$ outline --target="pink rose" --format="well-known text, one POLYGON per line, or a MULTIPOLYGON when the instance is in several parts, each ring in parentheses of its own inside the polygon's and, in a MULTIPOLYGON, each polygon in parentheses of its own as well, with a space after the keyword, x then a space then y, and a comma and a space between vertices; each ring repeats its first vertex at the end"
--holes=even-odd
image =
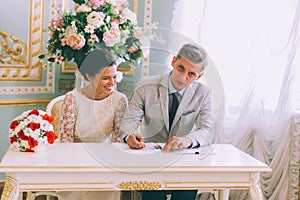
POLYGON ((55 21, 56 28, 57 27, 61 27, 62 25, 62 18, 60 15, 55 21))
POLYGON ((105 0, 90 0, 89 3, 89 5, 95 9, 100 7, 104 5, 105 5, 105 0))
POLYGON ((85 36, 80 35, 82 34, 77 34, 76 33, 69 35, 67 39, 67 45, 71 47, 71 48, 75 50, 79 50, 85 45, 85 41, 86 41, 84 37, 85 36))
POLYGON ((112 47, 113 46, 117 43, 119 43, 121 40, 120 33, 119 29, 113 29, 109 31, 106 31, 103 35, 103 41, 105 42, 106 46, 112 47))

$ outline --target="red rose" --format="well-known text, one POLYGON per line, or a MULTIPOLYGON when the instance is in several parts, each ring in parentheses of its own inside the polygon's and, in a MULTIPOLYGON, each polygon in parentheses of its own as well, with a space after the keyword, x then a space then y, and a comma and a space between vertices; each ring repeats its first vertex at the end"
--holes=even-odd
POLYGON ((17 142, 17 138, 14 136, 12 137, 10 137, 10 143, 13 144, 11 143, 17 142))
POLYGON ((35 130, 40 128, 40 124, 38 123, 31 122, 29 125, 30 129, 31 128, 34 132, 35 130))
POLYGON ((37 141, 32 137, 30 136, 28 139, 28 145, 31 147, 29 148, 33 148, 37 146, 38 145, 38 141, 37 141))
POLYGON ((55 140, 56 138, 57 140, 57 137, 54 132, 50 131, 48 132, 46 132, 46 134, 47 140, 49 144, 53 144, 55 140))
POLYGON ((38 116, 39 115, 39 111, 37 110, 31 110, 33 111, 29 112, 28 116, 33 115, 37 115, 38 116))
POLYGON ((35 151, 29 148, 27 148, 26 147, 25 152, 33 152, 35 151))
POLYGON ((53 117, 48 115, 49 114, 45 114, 42 118, 43 120, 47 120, 51 125, 53 123, 54 119, 53 117))
POLYGON ((20 130, 17 134, 20 139, 23 140, 28 140, 28 136, 25 135, 23 131, 24 130, 20 130))
POLYGON ((15 129, 18 125, 19 124, 17 120, 13 120, 15 121, 12 121, 10 125, 10 129, 15 129))

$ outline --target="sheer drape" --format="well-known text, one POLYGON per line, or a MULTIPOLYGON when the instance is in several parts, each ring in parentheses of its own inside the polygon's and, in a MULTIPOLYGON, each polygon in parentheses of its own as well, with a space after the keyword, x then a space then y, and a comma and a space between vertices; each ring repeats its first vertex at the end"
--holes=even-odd
MULTIPOLYGON (((265 1, 256 0, 250 1, 228 0, 211 0, 207 1, 189 0, 178 0, 175 4, 172 23, 172 29, 190 37, 206 48, 222 79, 226 97, 226 111, 224 124, 220 134, 219 143, 230 143, 268 164, 272 168, 273 172, 261 174, 261 184, 265 199, 283 200, 281 199, 298 199, 299 151, 300 119, 299 115, 300 61, 300 23, 300 2, 291 0, 265 1)), ((230 191, 230 199, 247 199, 248 195, 247 191, 230 191)))

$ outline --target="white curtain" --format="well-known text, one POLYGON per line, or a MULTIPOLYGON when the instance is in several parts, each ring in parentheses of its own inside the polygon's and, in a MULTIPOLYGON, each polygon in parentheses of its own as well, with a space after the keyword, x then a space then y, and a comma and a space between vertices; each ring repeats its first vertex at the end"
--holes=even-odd
MULTIPOLYGON (((226 110, 224 123, 217 143, 230 143, 266 163, 272 168, 272 173, 261 173, 261 185, 265 199, 282 200, 298 199, 299 154, 300 114, 300 46, 300 3, 296 0, 253 0, 249 1, 231 0, 177 0, 174 7, 172 29, 191 38, 206 48, 220 75, 223 83, 226 100, 226 110)), ((248 199, 248 192, 243 190, 237 191, 232 190, 230 194, 230 199, 248 199)))

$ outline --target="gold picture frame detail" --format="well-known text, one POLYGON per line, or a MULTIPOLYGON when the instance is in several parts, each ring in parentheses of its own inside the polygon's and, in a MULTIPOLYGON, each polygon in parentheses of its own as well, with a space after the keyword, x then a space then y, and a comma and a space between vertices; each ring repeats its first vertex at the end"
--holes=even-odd
POLYGON ((60 64, 60 73, 63 74, 67 74, 71 73, 74 74, 74 73, 77 69, 77 65, 75 64, 71 64, 67 62, 63 62, 65 63, 60 64))
POLYGON ((123 63, 117 67, 117 71, 119 71, 123 72, 124 75, 133 76, 134 74, 134 70, 132 61, 131 63, 130 61, 129 65, 124 65, 128 63, 123 63))

